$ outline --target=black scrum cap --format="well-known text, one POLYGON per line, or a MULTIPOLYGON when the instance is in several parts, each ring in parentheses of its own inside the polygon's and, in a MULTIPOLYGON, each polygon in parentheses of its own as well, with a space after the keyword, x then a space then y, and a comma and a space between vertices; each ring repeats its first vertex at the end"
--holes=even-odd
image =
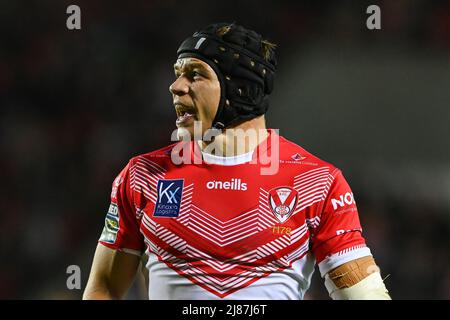
POLYGON ((276 68, 276 58, 273 50, 263 50, 263 38, 257 33, 236 24, 222 23, 208 25, 205 29, 196 32, 182 43, 177 52, 178 58, 192 57, 197 58, 209 64, 216 73, 219 79, 221 87, 221 97, 218 109, 212 125, 213 129, 223 129, 251 119, 265 113, 269 106, 268 96, 273 88, 274 75, 276 68))

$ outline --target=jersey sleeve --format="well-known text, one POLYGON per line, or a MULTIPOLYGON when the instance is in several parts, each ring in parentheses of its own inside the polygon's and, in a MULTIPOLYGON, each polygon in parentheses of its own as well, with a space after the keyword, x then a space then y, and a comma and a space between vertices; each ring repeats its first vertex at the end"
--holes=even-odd
POLYGON ((362 235, 362 231, 357 208, 352 191, 340 170, 336 169, 334 179, 327 195, 319 210, 320 222, 318 227, 312 231, 312 251, 314 252, 322 277, 331 270, 349 261, 366 256, 371 256, 370 250, 366 245, 365 240, 362 235))
POLYGON ((98 242, 110 248, 138 255, 142 254, 144 247, 143 235, 140 232, 140 222, 136 216, 135 211, 135 207, 133 199, 133 192, 130 185, 130 174, 131 160, 115 179, 112 185, 111 202, 105 218, 105 224, 98 242))

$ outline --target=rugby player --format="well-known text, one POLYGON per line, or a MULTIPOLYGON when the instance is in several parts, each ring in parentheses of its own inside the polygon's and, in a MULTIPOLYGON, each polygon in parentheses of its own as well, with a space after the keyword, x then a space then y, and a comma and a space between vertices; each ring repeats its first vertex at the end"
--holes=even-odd
POLYGON ((390 299, 373 256, 364 239, 352 190, 339 169, 283 137, 275 130, 266 128, 265 114, 269 106, 269 96, 273 89, 276 67, 275 46, 256 32, 235 24, 219 23, 210 25, 187 38, 178 49, 174 69, 176 78, 170 87, 175 110, 178 142, 167 147, 132 158, 113 182, 110 205, 95 254, 89 279, 83 299, 122 299, 135 278, 141 258, 145 254, 148 273, 148 294, 151 299, 303 299, 311 280, 316 264, 332 299, 390 299))

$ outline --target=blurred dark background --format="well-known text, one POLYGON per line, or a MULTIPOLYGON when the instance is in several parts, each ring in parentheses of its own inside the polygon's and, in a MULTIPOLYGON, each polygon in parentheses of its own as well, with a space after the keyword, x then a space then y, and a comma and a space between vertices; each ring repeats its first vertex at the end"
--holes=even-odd
MULTIPOLYGON (((315 154, 341 168, 354 191, 366 237, 394 299, 450 299, 450 2, 422 0, 370 1, 151 1, 30 1, 0 1, 0 299, 79 299, 83 291, 66 289, 66 267, 75 264, 81 266, 82 288, 86 285, 92 258, 108 206, 111 182, 131 157, 168 145, 175 121, 168 88, 173 78, 172 68, 178 46, 184 38, 211 22, 234 21, 258 31, 277 44, 279 66, 267 124, 315 154), (71 3, 81 7, 81 30, 68 31, 66 9, 71 3), (372 3, 381 7, 381 30, 368 30, 366 9, 372 3)), ((307 299, 329 299, 317 269, 307 299)), ((142 284, 138 281, 127 296, 131 299, 146 299, 142 284)))

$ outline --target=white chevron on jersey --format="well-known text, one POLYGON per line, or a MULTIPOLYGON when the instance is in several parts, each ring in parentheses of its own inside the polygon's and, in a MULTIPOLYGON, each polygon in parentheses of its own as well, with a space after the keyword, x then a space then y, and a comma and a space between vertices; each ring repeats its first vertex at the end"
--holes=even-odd
POLYGON ((147 215, 144 215, 142 221, 145 228, 157 237, 180 252, 185 253, 187 248, 187 244, 185 240, 181 239, 181 238, 159 224, 156 223, 147 217, 147 215))
POLYGON ((157 192, 156 194, 158 179, 164 179, 166 170, 157 164, 143 157, 139 157, 135 164, 130 168, 130 184, 132 189, 138 192, 142 193, 150 200, 155 204, 157 200, 157 192))
MULTIPOLYGON (((306 224, 292 231, 289 235, 287 234, 279 238, 242 255, 226 260, 222 262, 217 260, 208 254, 188 244, 178 236, 174 234, 159 224, 155 223, 145 215, 143 217, 143 226, 152 233, 159 239, 179 251, 187 254, 187 256, 204 262, 219 272, 224 272, 236 267, 240 264, 245 263, 250 263, 268 256, 286 248, 298 241, 301 237, 305 235, 307 228, 306 224)), ((285 267, 289 265, 289 262, 300 256, 297 254, 289 256, 288 255, 280 259, 278 267, 285 267)), ((146 243, 150 244, 151 251, 161 257, 160 247, 156 245, 146 237, 146 243)), ((164 261, 164 254, 161 259, 164 261)))
POLYGON ((326 197, 333 181, 334 177, 329 171, 329 167, 322 167, 313 169, 301 174, 294 177, 294 188, 299 194, 298 206, 293 215, 301 211, 319 201, 323 201, 326 197))
POLYGON ((204 252, 193 247, 188 245, 187 256, 196 259, 200 259, 206 264, 213 268, 217 271, 221 273, 228 271, 234 268, 239 267, 239 264, 246 263, 250 263, 256 260, 256 249, 249 252, 233 258, 223 261, 219 261, 213 257, 204 252))
POLYGON ((299 248, 288 254, 284 257, 288 262, 291 265, 294 261, 299 259, 303 257, 303 256, 309 249, 309 239, 306 239, 302 246, 299 247, 299 248))

